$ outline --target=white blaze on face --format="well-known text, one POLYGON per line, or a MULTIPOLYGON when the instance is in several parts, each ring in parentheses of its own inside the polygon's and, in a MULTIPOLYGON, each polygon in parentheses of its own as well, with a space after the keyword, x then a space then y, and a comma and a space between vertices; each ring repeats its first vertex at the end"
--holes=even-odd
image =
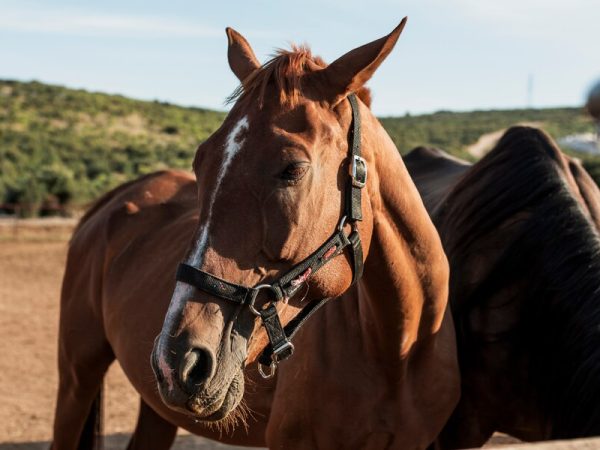
MULTIPOLYGON (((224 149, 224 156, 217 177, 214 189, 209 199, 208 210, 205 223, 200 226, 196 241, 185 262, 194 267, 201 267, 208 243, 213 206, 218 192, 224 178, 233 159, 243 146, 245 140, 240 137, 248 128, 249 124, 246 116, 243 116, 235 125, 227 137, 224 149)), ((186 301, 193 295, 194 288, 185 283, 177 282, 175 288, 167 314, 164 322, 158 349, 160 355, 163 355, 163 334, 169 333, 173 328, 175 320, 181 313, 186 301)), ((173 385, 172 374, 164 358, 159 366, 163 375, 166 380, 170 391, 173 385)))
POLYGON ((248 129, 248 121, 245 116, 238 121, 229 134, 225 143, 224 156, 221 166, 218 173, 214 189, 210 198, 207 218, 200 231, 198 240, 195 244, 194 248, 190 255, 186 261, 187 264, 197 267, 202 263, 206 247, 212 214, 213 206, 219 189, 230 165, 234 157, 239 151, 243 145, 244 140, 240 139, 240 135, 248 129))

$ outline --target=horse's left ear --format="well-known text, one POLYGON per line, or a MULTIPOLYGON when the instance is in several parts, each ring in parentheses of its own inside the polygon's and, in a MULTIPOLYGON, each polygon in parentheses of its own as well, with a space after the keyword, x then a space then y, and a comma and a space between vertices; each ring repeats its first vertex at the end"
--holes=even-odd
POLYGON ((228 38, 228 61, 231 69, 240 81, 242 82, 253 72, 261 66, 247 40, 239 33, 230 27, 226 27, 226 31, 228 38))
POLYGON ((406 16, 395 29, 388 35, 375 41, 352 50, 336 60, 327 67, 316 73, 320 87, 327 98, 332 104, 336 104, 350 93, 358 91, 369 80, 376 70, 393 49, 407 21, 406 16))

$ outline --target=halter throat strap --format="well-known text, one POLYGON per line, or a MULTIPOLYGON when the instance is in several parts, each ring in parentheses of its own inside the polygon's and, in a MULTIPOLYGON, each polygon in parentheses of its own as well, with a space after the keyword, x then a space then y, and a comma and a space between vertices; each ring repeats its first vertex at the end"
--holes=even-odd
POLYGON ((363 270, 363 255, 361 242, 356 223, 362 220, 362 192, 367 180, 367 165, 361 154, 361 123, 358 103, 355 94, 350 94, 348 98, 352 111, 352 124, 349 135, 350 174, 345 191, 344 214, 332 236, 310 255, 272 283, 248 287, 227 281, 185 263, 179 265, 176 276, 176 280, 190 285, 212 296, 248 307, 253 314, 260 318, 269 338, 269 343, 259 357, 259 371, 263 377, 268 378, 274 376, 277 364, 292 355, 294 348, 291 340, 307 319, 330 299, 326 298, 311 301, 283 328, 275 305, 281 301, 286 302, 296 294, 309 278, 330 261, 348 249, 353 275, 353 284, 361 277, 363 270), (271 298, 263 308, 257 308, 255 304, 261 290, 268 290, 271 298), (344 225, 351 225, 351 232, 346 234, 344 225), (264 371, 262 365, 270 368, 268 374, 264 371))

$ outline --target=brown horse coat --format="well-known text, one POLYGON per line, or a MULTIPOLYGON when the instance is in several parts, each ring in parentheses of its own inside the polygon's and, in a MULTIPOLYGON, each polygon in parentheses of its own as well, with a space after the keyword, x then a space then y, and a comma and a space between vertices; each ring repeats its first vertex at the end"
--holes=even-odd
POLYGON ((501 431, 526 440, 573 438, 600 434, 600 293, 600 240, 598 235, 600 191, 579 162, 562 154, 550 137, 537 129, 516 127, 509 130, 489 154, 469 169, 447 158, 443 164, 438 160, 444 156, 417 150, 405 159, 418 188, 429 201, 429 210, 440 233, 451 267, 450 299, 456 324, 462 380, 462 399, 440 439, 444 447, 461 448, 482 445, 494 431, 501 431))
POLYGON ((194 164, 195 177, 179 172, 164 172, 147 176, 108 193, 83 219, 71 242, 62 295, 59 356, 60 380, 55 422, 54 447, 60 449, 84 448, 93 437, 94 414, 89 413, 109 363, 116 357, 142 399, 140 419, 130 448, 168 449, 178 427, 226 442, 282 448, 424 448, 434 440, 457 402, 459 385, 453 322, 447 310, 448 264, 434 227, 392 141, 364 102, 360 104, 362 150, 370 172, 362 196, 363 221, 356 225, 364 246, 364 276, 350 288, 352 272, 348 256, 338 256, 314 276, 306 276, 307 291, 277 306, 285 325, 306 301, 325 296, 336 297, 307 322, 295 339, 296 353, 282 364, 273 380, 258 378, 256 358, 266 343, 265 333, 248 310, 173 281, 177 263, 184 260, 223 279, 251 286, 271 280, 307 256, 331 235, 341 218, 343 193, 348 174, 348 137, 352 115, 345 96, 356 91, 364 98, 363 86, 392 49, 404 25, 404 21, 390 35, 345 54, 328 67, 304 48, 282 53, 261 68, 246 40, 229 28, 229 65, 243 83, 236 102, 221 128, 199 147, 194 164))
MULTIPOLYGON (((99 388, 108 365, 116 358, 143 399, 140 421, 131 448, 161 448, 164 441, 167 449, 175 436, 176 425, 217 440, 223 433, 195 422, 192 418, 166 408, 157 393, 153 374, 149 364, 154 338, 162 324, 174 283, 174 269, 183 255, 197 223, 197 189, 194 177, 186 172, 165 171, 149 175, 120 187, 103 197, 83 218, 71 241, 62 293, 60 329, 59 366, 61 378, 55 423, 55 441, 62 439, 77 442, 77 429, 84 425, 82 420, 99 388), (67 395, 75 390, 77 395, 67 395)), ((248 434, 242 427, 227 434, 225 442, 258 445, 265 443, 261 433, 261 420, 253 423, 254 434, 248 434)), ((245 394, 257 418, 268 418, 268 409, 252 398, 252 385, 245 394)), ((55 444, 58 449, 70 448, 61 441, 55 444)), ((261 389, 269 391, 269 383, 263 383, 261 389)))

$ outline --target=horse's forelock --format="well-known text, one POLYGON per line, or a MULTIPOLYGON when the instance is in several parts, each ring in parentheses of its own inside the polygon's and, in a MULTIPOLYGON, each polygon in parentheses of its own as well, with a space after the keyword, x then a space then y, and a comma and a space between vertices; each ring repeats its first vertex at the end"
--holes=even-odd
POLYGON ((326 66, 321 57, 313 57, 309 47, 292 45, 291 50, 278 49, 273 57, 261 67, 249 75, 228 98, 228 102, 233 102, 245 96, 254 96, 261 107, 264 103, 267 86, 273 82, 279 94, 280 103, 293 106, 297 104, 302 92, 302 77, 307 74, 326 66))
MULTIPOLYGON (((245 96, 254 96, 261 107, 264 103, 268 84, 273 83, 279 94, 279 103, 293 107, 297 105, 303 93, 303 81, 306 75, 324 69, 327 65, 321 57, 313 55, 309 47, 305 45, 292 45, 290 50, 278 49, 273 57, 260 68, 249 75, 227 99, 227 103, 232 103, 245 96)), ((356 93, 364 104, 370 107, 372 98, 370 89, 363 87, 356 93)))

